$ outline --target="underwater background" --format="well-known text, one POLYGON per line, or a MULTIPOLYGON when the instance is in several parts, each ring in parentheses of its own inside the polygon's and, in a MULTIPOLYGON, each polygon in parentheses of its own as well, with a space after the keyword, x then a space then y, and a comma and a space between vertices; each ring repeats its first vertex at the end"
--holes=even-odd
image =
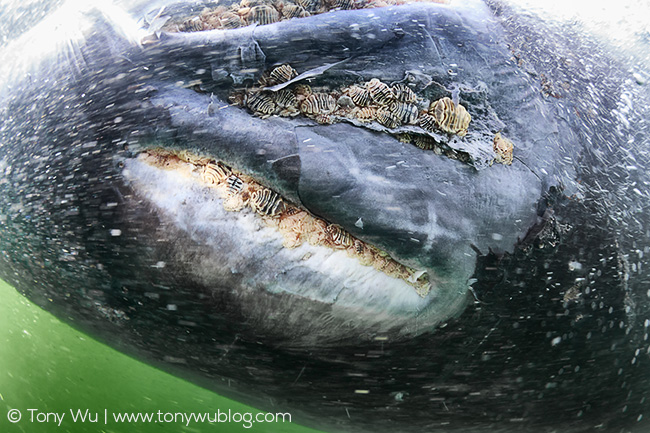
MULTIPOLYGON (((19 294, 13 287, 0 280, 0 433, 23 432, 98 432, 113 433, 221 432, 225 433, 256 432, 317 433, 316 430, 306 428, 294 423, 255 423, 249 428, 243 427, 243 422, 195 424, 142 422, 126 423, 111 422, 110 413, 150 413, 158 411, 172 413, 180 412, 187 413, 244 412, 260 413, 256 409, 218 395, 131 358, 83 334, 44 311, 19 294), (54 422, 45 423, 29 422, 29 408, 45 412, 66 413, 60 427, 54 422), (97 423, 71 421, 69 409, 100 413, 97 423), (23 419, 14 425, 8 421, 7 413, 12 409, 20 409, 23 419), (109 423, 104 426, 103 415, 106 408, 109 414, 109 423)), ((276 412, 289 412, 280 406, 276 412)))
MULTIPOLYGON (((110 412, 176 412, 193 413, 223 411, 258 413, 256 409, 221 396, 142 363, 90 338, 37 307, 4 282, 0 280, 0 432, 177 432, 272 432, 303 433, 318 432, 293 423, 258 423, 247 429, 241 423, 197 424, 139 422, 115 424, 72 422, 68 416, 59 427, 54 423, 44 424, 25 422, 28 407, 47 412, 66 412, 79 409, 102 413, 106 409, 110 412), (10 409, 20 409, 24 420, 12 425, 6 415, 10 409)), ((591 28, 609 38, 609 42, 624 57, 632 55, 639 66, 632 71, 641 85, 647 86, 650 45, 650 7, 646 0, 630 0, 606 7, 590 2, 588 8, 580 10, 577 2, 566 2, 570 9, 562 19, 570 20, 581 14, 592 14, 591 18, 585 21, 591 28)), ((59 1, 41 2, 12 2, 0 1, 0 36, 3 44, 38 22, 59 1)), ((545 1, 545 11, 560 5, 560 1, 545 1)), ((288 412, 284 408, 278 407, 277 412, 288 412)))
MULTIPOLYGON (((253 424, 250 428, 243 427, 246 422, 205 423, 199 424, 140 422, 119 424, 110 422, 110 413, 150 413, 160 411, 164 413, 214 413, 218 410, 222 412, 261 413, 256 409, 221 396, 166 373, 136 360, 92 339, 39 308, 0 279, 0 432, 59 432, 63 433, 98 432, 112 433, 165 432, 259 432, 316 433, 318 432, 289 422, 253 424), (56 422, 32 423, 28 421, 30 408, 45 412, 68 414, 59 427, 56 422), (101 414, 97 423, 71 421, 69 409, 101 414), (8 411, 18 409, 22 414, 22 421, 12 424, 8 419, 8 411), (109 411, 109 424, 103 425, 104 409, 109 411)), ((0 46, 4 45, 32 27, 64 2, 60 0, 0 0, 0 46)), ((285 409, 278 407, 276 411, 287 413, 285 409)), ((137 2, 126 2, 131 5, 137 2)))

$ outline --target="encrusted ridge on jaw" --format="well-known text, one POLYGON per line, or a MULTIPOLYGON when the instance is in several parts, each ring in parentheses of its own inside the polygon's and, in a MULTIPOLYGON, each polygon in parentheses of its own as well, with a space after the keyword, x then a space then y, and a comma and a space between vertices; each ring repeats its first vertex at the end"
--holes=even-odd
POLYGON ((207 4, 199 14, 180 14, 167 18, 161 30, 169 32, 194 32, 219 29, 224 30, 234 29, 255 24, 266 25, 285 20, 303 18, 333 11, 363 9, 401 5, 409 3, 425 1, 440 4, 448 4, 451 0, 242 0, 238 2, 223 2, 213 5, 207 4))
POLYGON ((288 201, 276 192, 264 186, 253 178, 230 167, 222 162, 185 151, 177 151, 160 148, 149 148, 140 153, 138 158, 148 164, 159 168, 181 172, 208 187, 213 188, 223 201, 224 210, 235 212, 251 209, 268 226, 276 229, 283 235, 283 247, 288 248, 295 248, 306 242, 312 245, 345 251, 349 256, 357 259, 361 265, 373 267, 391 277, 401 279, 413 287, 419 296, 424 297, 430 292, 432 284, 429 275, 426 271, 413 269, 398 262, 385 252, 356 238, 336 224, 332 224, 302 208, 288 201))

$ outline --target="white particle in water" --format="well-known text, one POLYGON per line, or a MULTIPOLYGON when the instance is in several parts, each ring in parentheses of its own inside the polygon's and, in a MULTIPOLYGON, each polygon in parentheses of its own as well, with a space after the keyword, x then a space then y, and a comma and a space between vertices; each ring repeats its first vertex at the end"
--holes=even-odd
POLYGON ((582 270, 582 264, 576 261, 570 261, 568 265, 570 271, 582 270))

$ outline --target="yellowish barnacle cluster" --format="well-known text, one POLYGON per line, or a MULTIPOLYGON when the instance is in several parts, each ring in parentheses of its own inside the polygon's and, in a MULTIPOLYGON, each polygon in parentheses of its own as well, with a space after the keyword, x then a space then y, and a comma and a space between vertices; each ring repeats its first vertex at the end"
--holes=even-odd
POLYGON ((419 110, 418 105, 423 101, 408 85, 401 83, 390 85, 376 78, 332 91, 326 88, 317 89, 296 81, 276 92, 267 88, 286 83, 299 75, 290 65, 284 64, 265 72, 256 86, 247 90, 236 90, 230 94, 230 103, 247 108, 256 115, 264 118, 274 115, 289 117, 302 115, 322 124, 330 124, 348 119, 362 124, 376 122, 389 129, 395 129, 403 125, 418 126, 424 130, 421 134, 415 133, 399 135, 401 141, 413 144, 422 149, 427 150, 469 163, 469 158, 467 154, 442 147, 426 132, 440 132, 462 136, 466 136, 471 117, 464 107, 447 97, 431 102, 428 110, 419 110))
MULTIPOLYGON (((354 84, 334 91, 326 88, 316 89, 300 82, 295 82, 275 92, 267 88, 286 83, 298 76, 298 72, 288 64, 283 64, 265 72, 256 86, 247 90, 236 90, 231 93, 230 100, 232 104, 248 108, 255 115, 266 118, 272 115, 291 117, 302 115, 322 124, 330 124, 347 119, 362 123, 376 122, 389 129, 395 129, 403 125, 419 126, 423 133, 398 131, 397 136, 401 142, 412 144, 423 150, 430 150, 437 154, 466 163, 471 161, 468 153, 443 146, 426 132, 438 132, 465 137, 472 119, 465 106, 453 102, 448 96, 429 102, 427 110, 419 110, 418 106, 423 101, 407 84, 399 83, 388 85, 375 77, 367 82, 354 84)), ((493 139, 494 162, 511 166, 513 159, 513 143, 499 133, 493 139)))
POLYGON ((344 251, 351 257, 355 257, 363 266, 370 266, 392 277, 401 279, 412 285, 418 294, 423 297, 427 295, 431 286, 428 274, 403 265, 392 258, 385 252, 356 238, 336 224, 332 224, 289 202, 274 191, 262 185, 251 177, 235 170, 221 162, 195 155, 185 151, 178 152, 157 148, 148 150, 140 154, 140 158, 151 165, 184 173, 190 176, 198 177, 203 184, 214 189, 223 200, 224 209, 235 212, 249 208, 259 216, 267 226, 276 228, 283 235, 283 246, 287 248, 295 248, 305 243, 344 251))
MULTIPOLYGON (((229 6, 206 7, 197 15, 169 20, 161 30, 171 32, 192 32, 219 29, 228 30, 255 24, 264 25, 295 18, 302 18, 336 10, 362 9, 398 5, 423 0, 242 0, 229 6)), ((448 0, 425 0, 435 3, 448 3, 448 0)))
POLYGON ((511 165, 513 161, 513 155, 514 145, 512 141, 502 136, 499 131, 495 136, 493 140, 493 149, 496 155, 494 162, 500 163, 506 165, 511 165))

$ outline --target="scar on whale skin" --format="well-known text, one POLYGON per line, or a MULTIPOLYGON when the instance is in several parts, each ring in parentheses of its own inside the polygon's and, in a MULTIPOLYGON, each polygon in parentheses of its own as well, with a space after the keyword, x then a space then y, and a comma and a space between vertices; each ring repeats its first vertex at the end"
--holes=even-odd
POLYGON ((144 150, 138 158, 144 162, 155 167, 178 172, 213 189, 222 200, 222 204, 225 210, 235 212, 251 209, 268 226, 277 229, 282 235, 284 248, 296 248, 305 242, 314 246, 322 246, 337 250, 343 250, 351 257, 356 258, 363 266, 371 266, 391 277, 403 280, 413 287, 419 296, 426 297, 434 284, 431 277, 427 271, 413 269, 398 262, 385 252, 356 238, 336 224, 332 224, 289 202, 274 191, 264 186, 251 177, 235 170, 220 161, 196 155, 186 151, 175 151, 158 148, 144 150))

